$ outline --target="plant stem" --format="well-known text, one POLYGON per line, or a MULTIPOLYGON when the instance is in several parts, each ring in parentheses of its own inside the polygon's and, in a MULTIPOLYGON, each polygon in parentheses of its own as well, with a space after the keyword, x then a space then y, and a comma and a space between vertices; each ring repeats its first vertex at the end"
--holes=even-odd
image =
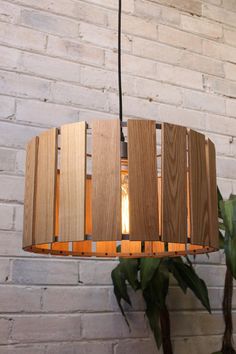
POLYGON ((223 354, 234 354, 236 353, 233 347, 232 336, 233 331, 232 314, 232 306, 233 284, 233 277, 229 266, 227 265, 226 275, 225 275, 224 296, 222 305, 223 309, 223 312, 225 324, 225 330, 223 338, 222 350, 221 350, 223 354))
POLYGON ((173 354, 172 343, 171 344, 170 331, 170 318, 168 309, 166 305, 161 309, 160 314, 160 319, 162 334, 162 341, 163 353, 166 354, 173 354))

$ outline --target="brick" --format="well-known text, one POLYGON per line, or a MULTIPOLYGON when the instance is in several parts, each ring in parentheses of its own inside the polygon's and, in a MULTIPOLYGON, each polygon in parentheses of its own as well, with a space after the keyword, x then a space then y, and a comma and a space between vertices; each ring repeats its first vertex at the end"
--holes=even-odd
POLYGON ((109 339, 116 338, 139 338, 146 337, 148 332, 147 323, 142 313, 131 313, 127 314, 128 320, 130 324, 131 329, 130 331, 128 327, 121 314, 111 314, 83 314, 81 320, 82 318, 82 339, 100 339, 105 338, 109 339), (103 324, 101 327, 101 323, 103 324))
POLYGON ((20 174, 24 174, 25 170, 25 166, 26 154, 25 150, 18 150, 16 153, 16 163, 15 168, 17 173, 20 174))
POLYGON ((10 263, 9 259, 5 258, 0 258, 0 283, 4 283, 8 281, 10 276, 10 263))
POLYGON ((4 1, 0 1, 0 21, 5 22, 13 23, 17 23, 18 22, 20 17, 21 9, 19 6, 9 3, 8 3, 4 1))
POLYGON ((8 147, 16 147, 23 148, 25 147, 27 142, 33 137, 37 135, 44 130, 41 129, 43 128, 35 128, 30 126, 26 126, 9 123, 4 122, 0 122, 0 145, 8 147))
POLYGON ((180 61, 180 65, 189 69, 221 77, 224 77, 224 72, 223 63, 219 61, 196 54, 185 52, 183 52, 180 61))
POLYGON ((32 50, 43 51, 45 50, 46 42, 46 35, 30 29, 18 26, 12 24, 4 23, 0 23, 0 43, 1 43, 12 46, 18 48, 27 49, 32 50))
POLYGON ((188 16, 182 14, 181 18, 182 28, 187 31, 200 34, 201 35, 207 38, 207 37, 211 38, 218 39, 222 37, 222 25, 212 22, 207 22, 206 20, 188 16))
POLYGON ((160 24, 158 27, 158 40, 161 42, 172 45, 176 47, 178 47, 182 49, 186 49, 194 52, 201 53, 202 49, 202 39, 197 36, 187 32, 181 31, 177 29, 163 25, 160 24))
POLYGON ((236 81, 236 64, 226 63, 224 65, 225 71, 225 75, 226 79, 232 80, 236 81))
MULTIPOLYGON (((95 26, 91 24, 85 23, 80 23, 79 30, 79 38, 84 41, 87 42, 106 48, 117 49, 117 32, 100 27, 95 26)), ((128 51, 129 52, 131 51, 131 47, 132 45, 131 40, 127 35, 123 35, 122 38, 122 47, 124 51, 128 51)))
POLYGON ((178 353, 184 353, 187 349, 187 352, 193 354, 205 353, 207 354, 210 347, 211 352, 212 351, 217 352, 222 346, 222 340, 221 336, 212 336, 206 335, 208 336, 202 335, 204 336, 190 337, 174 338, 173 343, 173 350, 178 353))
POLYGON ((8 230, 12 229, 13 225, 13 220, 14 208, 12 205, 8 205, 0 204, 0 216, 1 214, 0 223, 0 229, 3 230, 8 230))
POLYGON ((231 45, 236 46, 236 36, 235 34, 236 30, 235 30, 232 28, 228 29, 230 28, 224 28, 224 38, 225 42, 231 45))
POLYGON ((13 261, 12 272, 12 282, 16 284, 69 284, 74 285, 78 284, 78 263, 75 261, 49 260, 43 259, 42 261, 38 260, 32 260, 16 259, 13 261))
POLYGON ((21 54, 21 62, 20 67, 23 72, 47 78, 75 82, 79 82, 80 64, 70 62, 65 60, 38 55, 25 52, 21 54))
POLYGON ((20 344, 21 345, 7 345, 0 347, 1 353, 2 354, 33 354, 31 353, 38 354, 42 354, 46 350, 46 346, 44 344, 40 345, 34 345, 28 344, 24 345, 20 344))
POLYGON ((0 148, 0 172, 14 172, 15 168, 16 156, 16 151, 11 149, 0 148))
POLYGON ((149 19, 153 19, 159 22, 170 23, 168 24, 178 25, 180 22, 180 15, 177 11, 170 8, 160 6, 160 5, 152 3, 148 3, 145 1, 140 0, 136 0, 135 3, 135 14, 139 15, 140 16, 145 17, 149 19))
POLYGON ((219 157, 217 159, 217 166, 218 176, 223 178, 227 178, 234 179, 235 177, 236 170, 235 163, 235 158, 231 158, 219 157))
POLYGON ((219 265, 216 267, 213 265, 206 264, 204 265, 199 265, 199 264, 195 266, 195 269, 199 277, 200 277, 206 282, 207 286, 212 287, 220 287, 224 286, 224 282, 225 272, 226 271, 225 266, 221 265, 219 265))
POLYGON ((207 137, 211 139, 215 145, 217 155, 225 155, 227 156, 232 155, 231 146, 230 137, 217 134, 212 134, 207 132, 207 137))
POLYGON ((72 20, 60 17, 50 14, 48 14, 30 9, 25 9, 21 11, 21 16, 19 21, 22 25, 31 27, 32 28, 44 32, 49 33, 76 38, 78 34, 78 26, 77 22, 72 20))
POLYGON ((159 3, 167 6, 174 7, 178 9, 183 11, 188 12, 191 14, 194 14, 199 16, 202 14, 201 7, 201 3, 200 1, 190 0, 191 1, 185 0, 158 0, 159 3))
POLYGON ((23 229, 23 209, 24 209, 22 205, 18 205, 16 206, 15 207, 15 214, 14 225, 14 229, 17 231, 22 231, 23 229))
MULTIPOLYGON (((137 17, 124 14, 123 16, 122 14, 122 33, 144 37, 151 39, 157 39, 157 24, 153 21, 151 22, 148 20, 137 17)), ((113 29, 117 30, 118 23, 118 19, 117 14, 112 12, 113 13, 108 13, 108 26, 113 29)))
POLYGON ((110 301, 110 294, 111 290, 107 287, 92 287, 88 286, 84 287, 83 286, 75 287, 57 287, 49 287, 44 290, 42 299, 44 312, 54 312, 58 313, 63 312, 102 312, 111 311, 112 307, 110 301))
POLYGON ((236 189, 233 192, 233 185, 232 181, 228 179, 218 178, 217 180, 217 184, 220 190, 223 197, 223 198, 228 199, 231 193, 235 193, 236 189))
POLYGON ((176 85, 184 87, 188 87, 201 90, 202 88, 202 74, 199 72, 194 71, 187 69, 169 65, 165 64, 158 63, 157 66, 157 74, 155 75, 156 79, 176 85))
POLYGON ((178 122, 178 124, 191 128, 199 129, 200 130, 205 128, 205 115, 203 112, 185 109, 168 105, 160 104, 159 109, 159 115, 158 120, 160 121, 167 122, 175 124, 178 122))
POLYGON ((226 111, 227 115, 234 117, 236 117, 236 104, 235 99, 228 99, 226 102, 226 111))
POLYGON ((22 287, 10 285, 4 285, 6 286, 1 285, 0 290, 0 303, 1 301, 0 311, 3 313, 17 313, 40 312, 40 306, 41 289, 39 288, 22 287))
MULTIPOLYGON (((10 97, 2 96, 0 96, 0 117, 3 119, 10 120, 14 119, 15 109, 15 99, 10 97)), ((1 73, 0 75, 1 77, 1 73)))
POLYGON ((231 10, 235 12, 236 10, 236 1, 234 0, 223 0, 223 7, 226 9, 231 10))
MULTIPOLYGON (((48 100, 50 93, 50 88, 51 82, 48 80, 38 78, 23 74, 20 74, 12 72, 2 71, 0 69, 0 93, 18 97, 35 98, 42 100, 48 100)), ((11 103, 11 108, 10 113, 11 115, 16 111, 12 109, 16 106, 10 100, 14 99, 8 98, 9 102, 9 106, 11 103)))
POLYGON ((0 200, 11 201, 23 202, 24 196, 24 178, 19 176, 17 177, 9 175, 0 175, 0 183, 1 187, 0 194, 0 200))
POLYGON ((203 93, 186 90, 183 93, 183 103, 184 107, 192 109, 202 110, 224 115, 226 111, 225 104, 225 100, 219 96, 203 93))
POLYGON ((140 38, 134 38, 133 43, 133 54, 139 56, 145 57, 151 59, 177 65, 179 62, 181 56, 181 52, 180 50, 173 47, 168 46, 157 43, 156 42, 140 38))
MULTIPOLYGON (((108 8, 115 9, 116 11, 117 7, 117 1, 115 0, 91 0, 93 1, 88 1, 108 8)), ((134 0, 128 0, 124 2, 123 7, 123 11, 126 12, 133 12, 134 8, 134 0)))
POLYGON ((153 339, 142 340, 138 339, 140 340, 130 340, 120 341, 115 347, 115 354, 129 354, 133 352, 136 354, 142 354, 146 352, 146 353, 151 354, 157 354, 157 349, 155 343, 153 339))
POLYGON ((10 332, 11 324, 11 320, 9 320, 6 318, 0 318, 0 344, 7 344, 10 332))
MULTIPOLYGON (((1 255, 6 256, 21 256, 25 257, 29 256, 33 257, 33 255, 25 252, 22 249, 22 232, 10 231, 0 231, 0 243, 1 255)), ((0 278, 1 280, 1 275, 0 278)), ((7 282, 7 277, 6 280, 7 282)))
POLYGON ((84 63, 100 65, 104 64, 104 50, 100 48, 88 44, 84 44, 74 41, 53 36, 49 36, 48 40, 47 49, 47 53, 50 55, 57 56, 68 59, 84 63))
POLYGON ((57 315, 37 315, 33 316, 25 316, 15 317, 14 319, 12 331, 12 339, 21 343, 33 342, 58 341, 66 341, 78 340, 80 337, 80 322, 81 324, 80 316, 76 315, 71 316, 57 315))
POLYGON ((216 42, 207 40, 203 40, 203 54, 207 56, 215 57, 217 59, 224 61, 228 61, 234 63, 236 63, 236 48, 234 48, 231 46, 216 42))
POLYGON ((45 353, 46 354, 95 354, 99 353, 106 354, 111 354, 113 351, 113 344, 110 342, 105 341, 103 342, 95 341, 97 342, 85 342, 63 343, 50 343, 47 347, 45 353))
POLYGON ((236 98, 236 83, 232 81, 221 79, 218 78, 205 75, 204 75, 203 79, 204 85, 204 89, 205 87, 206 91, 222 95, 223 96, 234 98, 236 98))
MULTIPOLYGON (((152 60, 150 60, 138 57, 123 54, 122 63, 122 69, 124 73, 128 73, 134 75, 140 76, 153 79, 155 77, 156 71, 156 63, 152 60)), ((105 66, 110 69, 115 70, 117 69, 117 55, 112 52, 106 52, 105 55, 105 66)))
POLYGON ((17 50, 14 49, 1 46, 0 49, 0 69, 15 70, 17 69, 19 64, 21 52, 17 50))
MULTIPOLYGON (((153 101, 149 102, 151 101, 147 99, 142 99, 131 97, 125 96, 123 101, 124 103, 124 109, 126 113, 127 116, 131 116, 134 117, 151 119, 155 120, 158 115, 158 111, 159 107, 157 103, 153 101)), ((118 99, 117 95, 111 94, 110 94, 108 99, 109 99, 110 108, 111 112, 119 113, 118 112, 118 99)))
POLYGON ((106 93, 98 90, 92 90, 85 87, 77 86, 70 84, 59 83, 55 83, 52 87, 52 96, 53 100, 59 103, 67 104, 80 105, 84 107, 93 108, 97 109, 102 110, 106 109, 107 105, 107 98, 106 93))
POLYGON ((236 27, 236 13, 231 11, 227 11, 226 9, 217 7, 209 4, 203 4, 202 11, 203 16, 215 21, 216 21, 229 25, 236 27))
POLYGON ((199 336, 203 335, 207 336, 212 335, 221 335, 224 327, 223 318, 222 314, 218 312, 209 314, 206 311, 202 312, 188 312, 184 313, 176 312, 171 314, 172 336, 199 336), (194 322, 193 320, 194 317, 194 322), (181 322, 181 327, 180 325, 181 322))
POLYGON ((36 101, 26 100, 17 100, 16 109, 16 120, 19 121, 30 122, 42 125, 51 126, 59 126, 63 124, 70 123, 78 121, 79 117, 78 110, 73 108, 55 104, 36 101))
POLYGON ((101 284, 102 285, 109 285, 112 283, 111 278, 111 271, 116 267, 117 263, 116 261, 92 261, 94 262, 81 261, 80 264, 80 271, 79 269, 80 277, 80 282, 85 285, 101 284))
POLYGON ((234 118, 230 118, 222 116, 219 116, 215 114, 206 114, 205 127, 206 130, 208 131, 217 133, 222 134, 226 134, 232 136, 236 130, 236 122, 234 118))

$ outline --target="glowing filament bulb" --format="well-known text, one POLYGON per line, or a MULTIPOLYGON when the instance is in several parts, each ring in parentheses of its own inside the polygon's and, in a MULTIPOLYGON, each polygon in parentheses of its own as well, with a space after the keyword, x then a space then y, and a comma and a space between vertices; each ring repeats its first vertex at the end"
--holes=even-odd
POLYGON ((121 197, 122 215, 122 234, 129 234, 129 207, 128 188, 128 174, 122 172, 121 177, 121 197))

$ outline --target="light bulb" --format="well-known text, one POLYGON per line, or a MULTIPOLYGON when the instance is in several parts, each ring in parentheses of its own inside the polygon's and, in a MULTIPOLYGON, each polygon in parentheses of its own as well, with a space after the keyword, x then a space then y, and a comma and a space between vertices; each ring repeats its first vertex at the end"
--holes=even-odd
POLYGON ((129 234, 129 205, 128 186, 128 176, 127 172, 123 171, 121 173, 121 199, 122 217, 122 234, 129 234))

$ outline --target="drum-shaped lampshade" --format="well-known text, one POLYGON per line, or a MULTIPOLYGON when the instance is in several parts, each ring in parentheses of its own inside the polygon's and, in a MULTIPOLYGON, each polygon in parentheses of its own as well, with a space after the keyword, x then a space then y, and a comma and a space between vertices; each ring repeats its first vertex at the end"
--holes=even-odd
POLYGON ((165 123, 160 124, 151 120, 131 120, 123 123, 127 139, 127 155, 121 150, 120 137, 120 120, 95 120, 90 127, 85 121, 64 125, 58 129, 51 129, 32 139, 27 146, 25 190, 23 247, 25 251, 61 255, 109 257, 159 257, 211 252, 218 249, 218 218, 215 145, 202 134, 181 126, 165 123))

